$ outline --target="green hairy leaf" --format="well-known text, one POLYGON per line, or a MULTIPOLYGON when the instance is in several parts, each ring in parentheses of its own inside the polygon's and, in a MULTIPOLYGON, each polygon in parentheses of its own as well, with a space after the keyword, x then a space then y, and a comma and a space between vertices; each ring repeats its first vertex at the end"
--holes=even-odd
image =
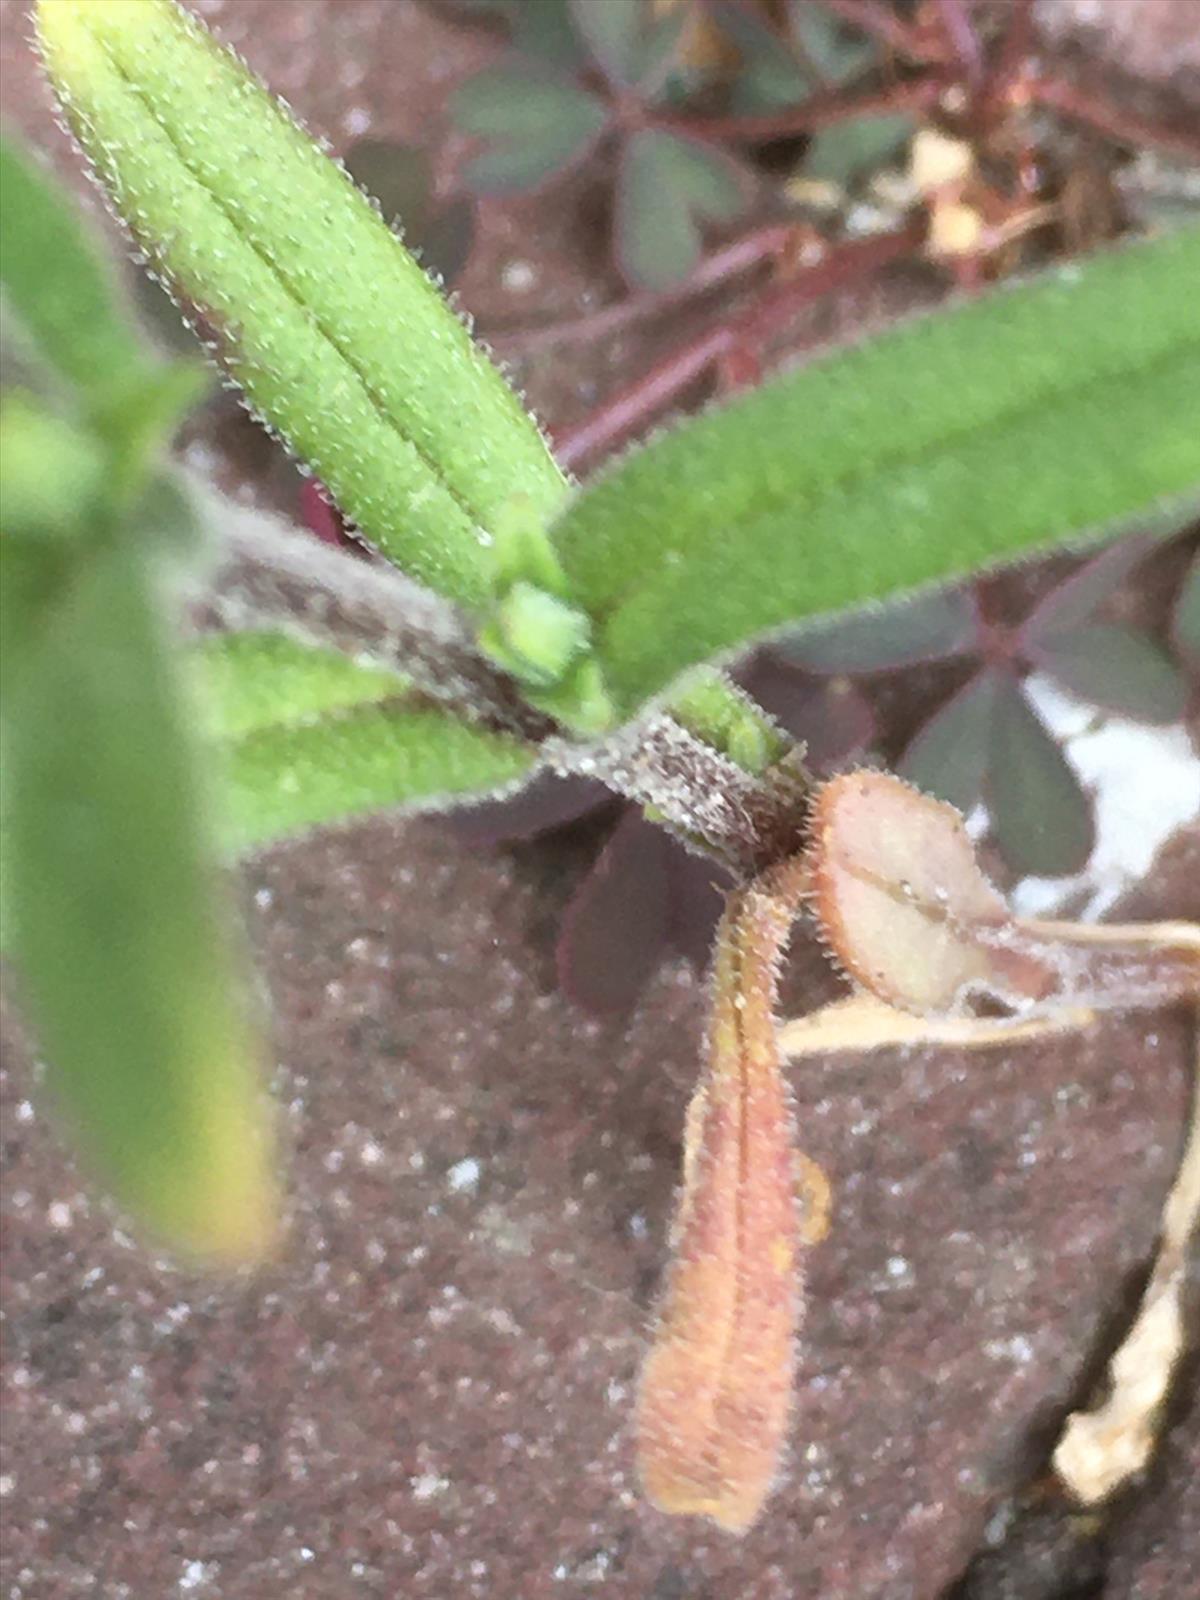
POLYGON ((74 205, 9 140, 0 140, 0 275, 7 307, 14 313, 44 359, 91 400, 107 401, 115 387, 131 376, 143 376, 151 365, 146 347, 134 332, 119 302, 117 286, 74 205))
POLYGON ((724 655, 800 619, 844 610, 1088 535, 1200 487, 1200 322, 1195 315, 1195 285, 1200 279, 1200 230, 1192 229, 1109 253, 902 326, 867 344, 816 361, 664 435, 601 474, 569 503, 552 533, 575 602, 592 614, 595 652, 618 710, 628 715, 690 665, 724 655))
POLYGON ((260 847, 321 825, 378 811, 427 809, 512 785, 530 771, 536 753, 518 740, 472 727, 448 713, 411 698, 406 680, 387 670, 358 664, 335 652, 306 645, 279 634, 264 631, 215 636, 198 643, 188 655, 203 719, 223 763, 220 815, 224 845, 234 853, 260 847))
POLYGON ((531 771, 535 751, 512 737, 475 728, 436 708, 394 701, 359 706, 310 721, 264 725, 232 742, 225 753, 224 841, 232 852, 256 848, 321 825, 383 811, 436 809, 514 785, 531 771))
MULTIPOLYGON (((49 1082, 88 1157, 119 1199, 173 1245, 196 1257, 225 1263, 259 1258, 270 1246, 276 1227, 275 1179, 239 953, 224 935, 225 909, 207 865, 205 797, 198 760, 184 732, 171 662, 159 630, 160 606, 137 550, 79 545, 74 568, 21 591, 38 609, 23 637, 32 659, 5 700, 5 887, 13 956, 48 1063, 49 1082)), ((62 544, 27 545, 24 553, 61 553, 62 544)))
POLYGON ((559 505, 565 484, 533 422, 431 282, 364 196, 229 53, 171 0, 41 0, 36 18, 46 66, 73 125, 133 231, 180 296, 196 305, 217 336, 223 358, 255 407, 328 484, 342 508, 396 563, 443 594, 473 606, 487 598, 486 544, 489 530, 510 495, 520 491, 545 517, 559 505))
POLYGON ((258 630, 211 636, 196 644, 189 656, 207 732, 215 739, 236 739, 266 728, 306 723, 326 715, 375 703, 406 693, 408 685, 399 675, 378 667, 360 665, 337 651, 309 646, 278 633, 258 630))

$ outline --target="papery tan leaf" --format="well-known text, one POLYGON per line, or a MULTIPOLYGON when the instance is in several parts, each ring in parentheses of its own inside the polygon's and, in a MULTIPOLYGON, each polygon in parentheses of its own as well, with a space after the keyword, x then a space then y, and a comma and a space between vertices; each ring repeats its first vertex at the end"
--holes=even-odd
POLYGON ((897 1010, 868 993, 858 993, 832 1003, 811 1014, 784 1022, 778 1033, 784 1055, 794 1060, 803 1056, 845 1052, 863 1052, 898 1046, 952 1046, 970 1050, 1014 1043, 1087 1026, 1096 1014, 1088 1007, 1064 1007, 1033 1017, 1019 1019, 962 1017, 926 1018, 897 1010))
POLYGON ((923 1015, 958 1010, 971 990, 1012 988, 1038 999, 1047 987, 1045 975, 1007 951, 1000 956, 979 941, 979 929, 1002 927, 1011 920, 1005 902, 981 872, 960 814, 950 805, 924 795, 892 774, 866 770, 834 778, 819 791, 813 807, 810 863, 817 920, 834 954, 849 974, 887 1004, 923 1015))
POLYGON ((1184 923, 1095 927, 1015 918, 980 868, 958 811, 885 772, 864 771, 833 778, 814 800, 809 861, 816 915, 821 933, 847 974, 886 1004, 922 1016, 963 1013, 977 997, 988 995, 1021 1012, 1067 1008, 1131 1008, 1200 995, 1200 928, 1184 923))
POLYGON ((794 859, 732 896, 717 936, 713 1007, 706 1069, 688 1112, 683 1181, 672 1237, 673 1259, 659 1324, 642 1376, 638 1417, 638 1464, 648 1498, 666 1512, 706 1515, 730 1532, 741 1532, 756 1520, 778 1471, 791 1406, 794 1344, 800 1309, 799 1244, 791 1113, 774 1020, 776 971, 806 877, 803 862, 794 859))
POLYGON ((1166 1399, 1182 1358, 1197 1336, 1194 1327, 1189 1334, 1184 1305, 1190 1244, 1200 1229, 1200 1058, 1198 1054, 1190 1136, 1181 1165, 1164 1209, 1160 1249, 1137 1318, 1109 1364, 1109 1395, 1095 1410, 1072 1413, 1053 1456, 1054 1470, 1076 1500, 1090 1506, 1104 1501, 1146 1466, 1155 1447, 1166 1399))

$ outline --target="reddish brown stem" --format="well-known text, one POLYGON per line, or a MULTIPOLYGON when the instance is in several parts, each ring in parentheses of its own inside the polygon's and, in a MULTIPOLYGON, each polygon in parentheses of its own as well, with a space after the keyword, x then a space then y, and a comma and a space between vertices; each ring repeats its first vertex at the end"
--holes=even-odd
POLYGON ((936 103, 947 85, 938 75, 928 75, 865 94, 846 95, 839 92, 816 94, 799 104, 780 111, 754 115, 706 117, 678 116, 655 118, 656 122, 685 133, 719 142, 752 144, 801 135, 847 120, 886 113, 927 111, 936 103))
POLYGON ((960 66, 967 82, 973 86, 981 80, 983 69, 983 52, 977 32, 964 0, 937 0, 942 29, 947 41, 950 55, 960 66))
POLYGON ((1033 13, 1033 0, 1010 0, 1010 13, 1006 29, 988 70, 984 99, 1002 96, 1021 72, 1034 46, 1033 13))
POLYGON ((1115 140, 1136 147, 1153 146, 1192 161, 1200 161, 1200 133, 1195 124, 1160 123, 1141 116, 1128 108, 1115 106, 1102 92, 1049 76, 1033 75, 1014 85, 1013 93, 1072 119, 1085 123, 1115 140))
POLYGON ((712 364, 737 347, 760 342, 804 306, 839 287, 871 275, 916 249, 922 239, 922 225, 913 223, 897 231, 842 246, 792 280, 768 291, 758 303, 736 316, 715 323, 689 343, 673 351, 629 385, 615 394, 575 428, 555 438, 555 453, 564 465, 575 470, 615 447, 670 406, 689 385, 706 373, 712 364))
POLYGON ((861 31, 876 38, 907 59, 923 63, 944 61, 944 55, 939 45, 905 22, 894 12, 877 0, 825 0, 825 8, 861 31))
POLYGON ((775 223, 760 227, 707 256, 687 278, 666 291, 631 295, 615 303, 571 320, 493 334, 488 342, 502 355, 522 355, 570 344, 583 343, 609 336, 702 294, 759 265, 784 255, 797 235, 795 223, 775 223))

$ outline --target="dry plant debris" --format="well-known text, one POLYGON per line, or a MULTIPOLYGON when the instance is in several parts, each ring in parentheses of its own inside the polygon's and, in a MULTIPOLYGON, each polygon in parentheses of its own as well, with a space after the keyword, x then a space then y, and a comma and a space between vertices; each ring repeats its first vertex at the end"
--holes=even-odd
MULTIPOLYGON (((640 1476, 651 1499, 664 1511, 706 1515, 730 1532, 742 1533, 756 1520, 779 1473, 786 1438, 800 1313, 800 1247, 822 1237, 829 1213, 828 1185, 819 1169, 793 1152, 784 1058, 921 1043, 982 1047, 1089 1023, 1098 1009, 1152 1006, 1200 999, 1200 929, 1184 923, 1099 928, 1019 920, 985 878, 959 813, 886 773, 863 771, 831 779, 813 802, 811 847, 732 894, 718 935, 706 1069, 687 1116, 682 1189, 672 1238, 673 1262, 659 1327, 643 1373, 638 1422, 640 1476), (823 938, 860 991, 781 1027, 775 1020, 776 975, 793 919, 805 898, 811 899, 823 938), (979 1001, 1005 1007, 1006 1016, 972 1014, 979 1001), (802 1217, 797 1192, 820 1218, 802 1217)), ((1060 1475, 1080 1500, 1095 1504, 1145 1464, 1173 1371, 1184 1348, 1185 1253, 1200 1211, 1200 1129, 1196 1129, 1165 1212, 1162 1247, 1138 1321, 1112 1363, 1112 1397, 1097 1413, 1073 1416, 1055 1459, 1060 1475)))

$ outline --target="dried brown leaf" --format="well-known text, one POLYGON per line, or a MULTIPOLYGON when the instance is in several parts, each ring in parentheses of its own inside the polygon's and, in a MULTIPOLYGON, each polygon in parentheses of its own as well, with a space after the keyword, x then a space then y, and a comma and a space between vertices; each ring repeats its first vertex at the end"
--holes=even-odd
POLYGON ((833 778, 814 801, 810 861, 815 909, 820 929, 836 958, 852 978, 890 1006, 924 1016, 963 1013, 977 997, 989 996, 1021 1012, 1065 1007, 1136 1007, 1200 996, 1200 928, 1185 923, 1096 927, 1016 919, 981 870, 961 817, 953 807, 924 795, 889 773, 864 771, 833 778))
POLYGON ((757 1518, 777 1474, 791 1407, 795 1336, 800 1312, 799 1229, 791 1113, 775 1024, 776 972, 807 873, 796 858, 733 894, 718 932, 707 1066, 688 1113, 682 1188, 672 1235, 673 1260, 658 1329, 642 1375, 638 1420, 638 1466, 648 1497, 664 1512, 707 1515, 728 1531, 741 1533, 757 1518))

